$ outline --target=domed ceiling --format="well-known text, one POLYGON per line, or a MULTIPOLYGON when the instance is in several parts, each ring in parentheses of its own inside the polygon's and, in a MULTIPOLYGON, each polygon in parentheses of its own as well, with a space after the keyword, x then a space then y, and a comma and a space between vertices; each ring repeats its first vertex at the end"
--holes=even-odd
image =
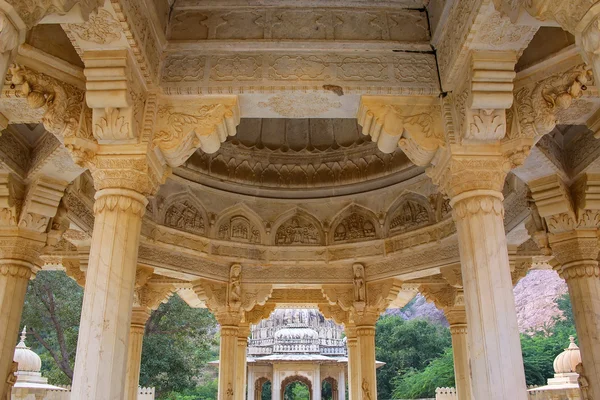
POLYGON ((421 168, 414 166, 400 149, 391 154, 384 154, 377 150, 376 144, 370 141, 368 136, 363 135, 355 119, 242 119, 235 136, 228 139, 216 154, 207 154, 198 150, 185 165, 177 170, 176 174, 204 185, 233 192, 268 197, 288 198, 321 197, 357 193, 384 187, 411 178, 423 172, 421 168))

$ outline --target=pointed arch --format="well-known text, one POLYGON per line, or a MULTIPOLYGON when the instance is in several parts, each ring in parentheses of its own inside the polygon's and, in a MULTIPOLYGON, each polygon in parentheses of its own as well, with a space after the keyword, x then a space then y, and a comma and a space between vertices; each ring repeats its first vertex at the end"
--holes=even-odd
POLYGON ((261 244, 265 243, 267 239, 267 235, 262 218, 253 210, 244 203, 239 203, 222 211, 217 218, 216 222, 213 227, 212 233, 212 237, 219 239, 236 241, 250 243, 261 244))
POLYGON ((423 195, 412 192, 404 192, 393 203, 386 214, 385 229, 387 236, 392 236, 401 233, 414 230, 431 224, 435 222, 435 213, 428 199, 423 195))
POLYGON ((314 215, 303 209, 297 207, 281 214, 276 220, 271 229, 271 243, 282 246, 316 246, 325 244, 325 235, 321 223, 314 215))
POLYGON ((206 210, 200 201, 190 191, 184 191, 170 196, 165 199, 164 206, 161 212, 160 219, 165 226, 195 234, 204 235, 208 235, 209 222, 206 210))
POLYGON ((364 206, 353 203, 344 208, 334 216, 328 235, 328 244, 346 242, 360 241, 381 238, 381 227, 374 212, 364 206))

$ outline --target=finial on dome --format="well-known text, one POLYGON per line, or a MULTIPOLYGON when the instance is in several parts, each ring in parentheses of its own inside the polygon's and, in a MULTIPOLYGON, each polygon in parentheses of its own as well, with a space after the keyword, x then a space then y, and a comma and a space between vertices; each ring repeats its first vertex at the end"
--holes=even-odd
POLYGON ((26 326, 24 326, 24 327, 21 334, 21 341, 25 343, 26 337, 26 326))

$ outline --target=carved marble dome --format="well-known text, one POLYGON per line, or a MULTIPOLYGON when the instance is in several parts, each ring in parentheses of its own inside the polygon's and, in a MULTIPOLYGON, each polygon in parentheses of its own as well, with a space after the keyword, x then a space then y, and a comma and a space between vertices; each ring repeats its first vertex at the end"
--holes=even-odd
POLYGON ((576 372, 576 366, 582 362, 579 348, 576 344, 573 335, 570 338, 570 344, 567 349, 566 349, 555 358, 553 365, 556 374, 572 373, 576 372))
POLYGON ((18 373, 25 372, 32 373, 40 373, 42 365, 41 358, 34 352, 27 347, 25 343, 26 337, 26 328, 24 328, 22 332, 20 341, 15 349, 13 360, 18 363, 18 373))
POLYGON ((331 321, 326 319, 315 309, 276 309, 269 318, 252 327, 248 350, 248 355, 256 357, 281 354, 314 354, 340 356, 345 356, 346 352, 344 339, 342 337, 343 328, 331 321))
POLYGON ((409 179, 423 172, 422 168, 416 167, 400 149, 388 155, 377 151, 377 144, 363 134, 355 119, 334 119, 244 118, 238 127, 236 136, 230 137, 221 147, 217 153, 209 154, 199 150, 181 167, 176 171, 178 175, 205 185, 237 193, 258 193, 266 197, 281 196, 284 191, 287 197, 307 196, 307 190, 317 195, 327 189, 343 187, 343 193, 347 194, 364 190, 366 181, 373 190, 409 179))

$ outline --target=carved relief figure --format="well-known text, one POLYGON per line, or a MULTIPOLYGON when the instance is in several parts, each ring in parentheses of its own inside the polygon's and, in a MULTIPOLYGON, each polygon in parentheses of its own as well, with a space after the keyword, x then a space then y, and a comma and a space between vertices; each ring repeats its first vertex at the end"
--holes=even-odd
POLYGON ((313 245, 319 243, 319 234, 315 225, 308 221, 301 223, 299 217, 295 217, 280 226, 277 231, 275 241, 277 245, 313 245))
POLYGON ((7 389, 7 399, 5 400, 11 400, 12 393, 12 389, 14 386, 17 380, 16 373, 18 370, 18 363, 14 361, 13 360, 6 382, 8 386, 7 389))
POLYGON ((390 232, 397 232, 409 230, 425 225, 429 223, 429 214, 426 208, 417 202, 408 200, 397 210, 390 223, 390 232))
POLYGON ((241 302, 242 291, 241 286, 241 266, 238 264, 234 264, 230 270, 229 288, 228 295, 228 305, 235 308, 240 306, 241 302))
POLYGON ((366 302, 366 291, 364 271, 364 267, 360 264, 355 264, 353 268, 354 270, 354 281, 353 279, 354 287, 354 302, 366 302))
POLYGON ((359 239, 375 237, 376 234, 375 227, 372 222, 367 219, 363 216, 357 213, 353 213, 343 219, 337 227, 334 234, 334 241, 341 241, 359 239))
POLYGON ((199 210, 188 201, 183 201, 185 202, 171 205, 167 211, 165 218, 165 225, 193 233, 205 234, 205 222, 199 210))
POLYGON ((260 231, 253 225, 251 225, 249 220, 242 216, 236 216, 231 218, 229 222, 225 222, 219 227, 218 234, 218 239, 237 241, 251 243, 260 243, 260 231))
POLYGON ((370 393, 369 384, 366 379, 363 379, 362 386, 363 395, 363 399, 368 400, 372 400, 371 394, 370 393))

